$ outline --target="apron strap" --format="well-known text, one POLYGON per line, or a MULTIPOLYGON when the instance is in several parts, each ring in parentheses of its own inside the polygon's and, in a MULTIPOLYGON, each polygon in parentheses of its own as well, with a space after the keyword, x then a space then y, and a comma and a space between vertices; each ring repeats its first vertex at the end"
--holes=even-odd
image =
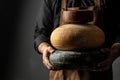
POLYGON ((61 18, 63 10, 65 10, 66 9, 67 11, 67 7, 66 0, 62 0, 61 2, 61 6, 60 19, 60 23, 59 24, 61 27, 62 23, 62 18, 61 18))
MULTIPOLYGON (((95 24, 96 25, 97 20, 98 22, 98 17, 102 16, 98 14, 101 14, 100 10, 101 6, 100 4, 100 0, 94 0, 94 4, 96 5, 94 5, 92 10, 92 6, 91 9, 92 11, 93 9, 93 21, 87 23, 90 24, 95 24)), ((100 21, 101 21, 101 20, 100 19, 100 21)))
POLYGON ((95 6, 95 7, 100 8, 100 0, 94 0, 95 6))

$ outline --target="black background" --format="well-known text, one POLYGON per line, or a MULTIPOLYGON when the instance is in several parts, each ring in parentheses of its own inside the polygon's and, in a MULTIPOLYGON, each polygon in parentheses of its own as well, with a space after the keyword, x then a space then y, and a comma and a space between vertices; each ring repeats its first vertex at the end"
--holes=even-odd
MULTIPOLYGON (((0 71, 1 75, 0 80, 48 80, 49 75, 47 70, 42 63, 41 55, 37 54, 34 50, 33 45, 33 35, 35 23, 36 16, 39 10, 40 2, 40 0, 1 0, 0 3, 0 42, 1 46, 0 59, 0 71)), ((114 80, 120 80, 120 59, 118 58, 113 64, 113 70, 114 80)), ((110 14, 114 13, 115 15, 118 20, 120 18, 116 16, 119 14, 119 4, 117 1, 117 0, 112 1, 109 0, 112 11, 115 11, 115 13, 114 12, 108 13, 110 14), (112 7, 113 6, 115 7, 112 7)))

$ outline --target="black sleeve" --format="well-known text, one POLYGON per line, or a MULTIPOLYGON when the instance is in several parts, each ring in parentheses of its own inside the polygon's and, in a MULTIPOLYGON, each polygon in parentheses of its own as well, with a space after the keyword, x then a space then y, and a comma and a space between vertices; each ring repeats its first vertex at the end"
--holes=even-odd
POLYGON ((107 6, 105 10, 105 14, 106 20, 105 18, 106 24, 107 37, 108 36, 106 39, 107 39, 107 42, 111 42, 110 45, 110 46, 115 43, 119 43, 118 42, 120 43, 120 19, 119 21, 120 17, 119 4, 120 3, 115 1, 109 0, 107 2, 107 6))
MULTIPOLYGON (((115 20, 117 25, 115 29, 116 29, 115 32, 116 35, 115 42, 119 42, 120 44, 120 19, 119 21, 120 17, 120 8, 119 10, 120 5, 119 2, 114 3, 115 6, 113 7, 114 11, 114 16, 116 17, 112 20, 115 20)), ((111 2, 111 4, 112 4, 112 3, 111 2)))
POLYGON ((117 24, 116 32, 115 42, 114 40, 115 43, 120 43, 120 24, 118 26, 117 24))
POLYGON ((113 0, 109 1, 109 13, 108 13, 110 16, 109 16, 109 20, 111 20, 111 21, 109 24, 113 23, 113 25, 111 25, 114 28, 111 30, 111 33, 114 33, 115 38, 113 42, 116 43, 116 42, 119 42, 120 43, 120 20, 119 19, 120 19, 120 11, 119 11, 119 7, 120 7, 119 5, 119 2, 118 1, 112 1, 113 0), (111 15, 110 15, 111 14, 111 15))
POLYGON ((53 16, 51 6, 52 5, 50 1, 52 0, 41 0, 39 12, 36 19, 36 23, 34 33, 34 47, 37 52, 38 52, 38 47, 41 42, 50 42, 50 38, 49 40, 51 32, 53 28, 53 16))

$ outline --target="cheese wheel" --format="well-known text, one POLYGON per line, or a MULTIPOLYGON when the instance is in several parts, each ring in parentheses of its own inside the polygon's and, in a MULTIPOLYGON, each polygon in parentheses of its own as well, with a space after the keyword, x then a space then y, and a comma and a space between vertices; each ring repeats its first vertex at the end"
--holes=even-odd
POLYGON ((59 50, 68 50, 83 49, 87 49, 96 48, 102 46, 105 40, 105 35, 103 31, 98 27, 95 25, 86 25, 70 24, 66 24, 64 25, 57 27, 59 28, 54 29, 52 33, 51 34, 50 39, 51 43, 53 46, 54 47, 59 50))

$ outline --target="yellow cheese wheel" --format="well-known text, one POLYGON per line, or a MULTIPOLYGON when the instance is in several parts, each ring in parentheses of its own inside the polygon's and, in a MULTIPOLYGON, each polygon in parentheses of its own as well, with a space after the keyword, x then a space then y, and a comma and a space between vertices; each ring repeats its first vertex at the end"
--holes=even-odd
POLYGON ((103 31, 98 27, 94 25, 86 25, 70 24, 66 24, 64 25, 57 27, 59 28, 54 29, 52 33, 51 34, 50 39, 51 43, 53 46, 54 47, 59 50, 68 50, 83 49, 87 49, 96 48, 102 46, 105 40, 105 36, 103 31))

